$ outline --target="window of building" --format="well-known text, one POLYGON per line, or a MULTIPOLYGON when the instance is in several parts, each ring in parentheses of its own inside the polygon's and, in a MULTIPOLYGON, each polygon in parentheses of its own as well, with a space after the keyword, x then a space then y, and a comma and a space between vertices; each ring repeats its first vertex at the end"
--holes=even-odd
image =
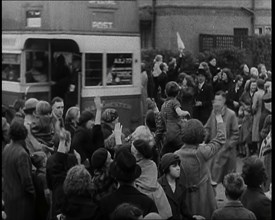
POLYGON ((103 71, 102 66, 103 68, 103 54, 97 53, 88 53, 90 54, 85 54, 85 86, 97 86, 102 85, 102 81, 103 71))
POLYGON ((35 83, 48 82, 49 80, 48 59, 49 55, 47 51, 26 51, 26 82, 29 83, 35 83))
POLYGON ((8 81, 19 82, 20 80, 20 58, 21 58, 20 54, 2 54, 2 80, 8 81))
POLYGON ((255 30, 255 34, 260 35, 264 34, 263 33, 263 28, 261 27, 256 27, 255 30))
POLYGON ((26 26, 32 28, 40 28, 41 26, 41 11, 39 10, 30 10, 26 11, 26 26))
POLYGON ((140 28, 141 44, 141 48, 148 48, 152 47, 151 30, 151 22, 149 21, 140 21, 140 28))
POLYGON ((106 84, 109 85, 131 85, 132 83, 132 74, 133 70, 132 65, 133 64, 132 59, 132 54, 125 53, 121 54, 107 54, 107 73, 106 84))

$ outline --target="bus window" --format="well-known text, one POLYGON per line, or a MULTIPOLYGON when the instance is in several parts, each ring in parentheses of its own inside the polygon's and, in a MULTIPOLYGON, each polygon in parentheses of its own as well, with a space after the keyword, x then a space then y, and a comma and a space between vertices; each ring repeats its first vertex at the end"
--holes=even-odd
POLYGON ((44 51, 27 51, 26 54, 26 82, 29 83, 47 82, 49 81, 48 62, 48 52, 44 51))
POLYGON ((103 62, 103 54, 97 53, 88 53, 86 54, 85 55, 85 86, 97 86, 102 85, 102 80, 103 72, 102 68, 103 62))
POLYGON ((133 70, 132 65, 132 54, 107 54, 107 80, 106 84, 109 85, 132 85, 132 74, 133 70))
POLYGON ((19 82, 20 80, 20 54, 2 54, 2 80, 9 81, 19 82))

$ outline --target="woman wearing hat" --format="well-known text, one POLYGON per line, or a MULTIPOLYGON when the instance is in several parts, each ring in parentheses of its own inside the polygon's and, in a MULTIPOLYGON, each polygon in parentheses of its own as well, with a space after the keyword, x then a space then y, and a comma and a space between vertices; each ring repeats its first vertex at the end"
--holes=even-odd
POLYGON ((181 149, 180 149, 174 153, 179 156, 181 161, 181 167, 182 171, 180 179, 187 190, 187 206, 192 215, 199 215, 203 216, 207 219, 210 219, 213 212, 217 207, 214 190, 211 184, 210 172, 208 166, 208 162, 221 148, 225 143, 225 125, 221 113, 221 109, 215 106, 215 118, 217 125, 217 132, 216 137, 211 140, 208 144, 202 144, 205 137, 205 130, 201 122, 195 119, 188 120, 184 125, 182 131, 182 135, 184 144, 181 149))
POLYGON ((132 144, 131 148, 131 152, 137 160, 137 164, 141 167, 141 173, 140 177, 135 180, 135 185, 138 190, 146 195, 154 201, 158 209, 160 216, 164 219, 170 218, 172 215, 172 211, 169 202, 163 189, 157 180, 158 176, 158 172, 156 164, 151 159, 152 155, 152 149, 146 141, 140 139, 136 139, 132 144))
POLYGON ((110 219, 110 216, 118 206, 124 203, 128 203, 132 204, 136 206, 142 210, 144 216, 152 212, 158 212, 154 201, 147 196, 142 193, 134 187, 134 182, 141 174, 141 170, 140 166, 136 163, 136 159, 131 153, 128 148, 121 148, 116 154, 116 156, 110 166, 110 172, 113 177, 117 180, 119 184, 119 188, 114 192, 102 198, 99 203, 101 215, 101 219, 110 219))
POLYGON ((116 110, 112 108, 108 108, 104 110, 101 117, 102 121, 102 125, 101 123, 102 129, 104 140, 108 138, 113 132, 115 124, 118 122, 119 118, 119 116, 116 110))
POLYGON ((94 100, 96 108, 96 116, 91 112, 87 110, 83 111, 80 116, 79 121, 79 125, 76 131, 72 140, 72 149, 74 149, 80 154, 81 158, 81 163, 85 163, 87 167, 89 167, 91 157, 92 157, 94 151, 98 149, 99 148, 104 146, 104 141, 102 132, 101 127, 101 117, 102 105, 100 97, 96 97, 94 100))
POLYGON ((160 166, 159 168, 162 175, 158 180, 165 192, 172 210, 172 216, 171 220, 173 219, 177 220, 188 219, 205 219, 201 216, 192 216, 187 208, 185 200, 186 200, 186 189, 181 181, 179 181, 180 173, 180 160, 179 156, 173 153, 168 153, 163 155, 160 162, 160 166))
POLYGON ((111 194, 113 192, 117 189, 117 183, 114 178, 110 175, 110 165, 113 160, 112 160, 110 152, 107 149, 103 148, 98 148, 93 154, 91 160, 92 185, 92 187, 94 191, 93 197, 97 202, 102 198, 107 195, 111 194))

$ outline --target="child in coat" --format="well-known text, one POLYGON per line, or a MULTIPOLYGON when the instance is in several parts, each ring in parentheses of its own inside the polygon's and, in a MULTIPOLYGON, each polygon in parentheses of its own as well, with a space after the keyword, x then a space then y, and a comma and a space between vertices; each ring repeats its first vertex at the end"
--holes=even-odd
POLYGON ((168 153, 164 155, 161 159, 159 168, 162 175, 158 180, 158 181, 163 188, 165 192, 171 207, 173 216, 169 218, 170 220, 177 219, 181 220, 186 219, 186 220, 199 219, 204 219, 204 217, 197 215, 192 216, 187 207, 185 202, 186 196, 186 189, 183 185, 179 180, 180 174, 180 160, 179 156, 173 153, 168 153))

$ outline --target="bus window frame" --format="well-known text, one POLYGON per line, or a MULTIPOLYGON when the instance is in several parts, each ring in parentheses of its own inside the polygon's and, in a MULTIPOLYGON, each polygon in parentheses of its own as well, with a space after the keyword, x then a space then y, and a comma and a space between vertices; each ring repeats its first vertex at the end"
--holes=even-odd
POLYGON ((21 81, 25 84, 30 85, 28 86, 35 85, 49 85, 51 82, 51 76, 50 67, 51 69, 50 62, 50 51, 48 50, 44 51, 46 50, 34 49, 34 50, 29 49, 25 49, 24 52, 25 52, 24 59, 24 70, 22 72, 23 81, 21 81), (47 76, 48 76, 48 80, 45 82, 26 82, 27 65, 27 60, 26 62, 27 55, 26 57, 27 52, 47 52, 48 54, 48 64, 49 66, 47 76))
POLYGON ((135 53, 132 51, 93 51, 91 52, 84 52, 83 55, 82 65, 83 67, 82 72, 83 76, 82 79, 82 88, 88 89, 109 88, 115 88, 122 87, 124 88, 135 87, 134 78, 134 57, 135 53), (131 54, 132 58, 132 66, 131 64, 132 72, 132 83, 127 85, 107 85, 107 55, 109 54, 131 54), (99 54, 99 53, 103 55, 103 59, 102 66, 103 64, 102 71, 102 75, 103 73, 102 80, 102 85, 98 86, 85 86, 86 74, 86 54, 99 54))
MULTIPOLYGON (((19 61, 21 63, 17 64, 19 65, 19 81, 12 81, 3 79, 1 80, 9 83, 15 83, 19 84, 22 83, 22 65, 23 67, 22 63, 23 53, 15 51, 16 52, 10 51, 2 51, 2 55, 5 54, 9 54, 18 55, 20 56, 19 61)), ((2 62, 1 64, 3 64, 2 62)))

